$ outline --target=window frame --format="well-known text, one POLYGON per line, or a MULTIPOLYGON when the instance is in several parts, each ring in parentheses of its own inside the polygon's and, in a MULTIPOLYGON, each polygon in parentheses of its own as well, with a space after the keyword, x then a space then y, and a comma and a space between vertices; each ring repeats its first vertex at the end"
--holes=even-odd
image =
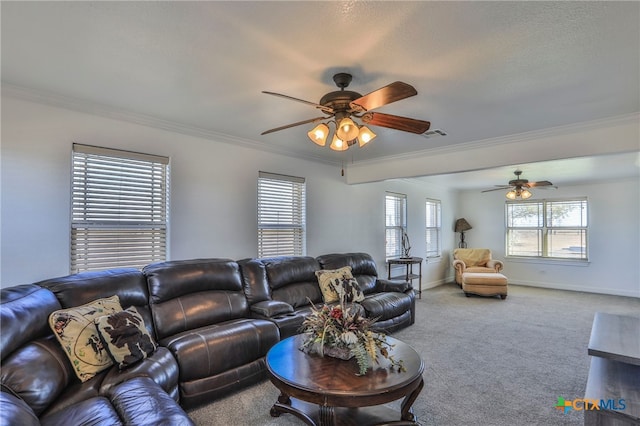
POLYGON ((170 177, 170 161, 168 157, 74 143, 71 154, 70 235, 70 273, 126 267, 141 268, 150 263, 167 260, 168 248, 170 177))
POLYGON ((403 256, 402 247, 402 234, 407 232, 407 195, 395 192, 385 191, 385 255, 386 259, 394 259, 403 256), (399 207, 401 211, 399 213, 395 212, 393 214, 392 223, 388 224, 390 217, 388 209, 388 201, 393 200, 394 204, 399 207), (395 242, 389 240, 388 236, 390 231, 394 233, 395 242), (389 248, 395 246, 395 250, 391 254, 389 248), (395 222, 399 219, 399 223, 395 222))
POLYGON ((589 212, 588 199, 584 197, 573 197, 571 198, 509 201, 505 202, 505 251, 506 257, 514 259, 536 259, 556 261, 581 262, 589 262, 589 212), (584 247, 578 256, 560 256, 553 253, 552 244, 554 237, 564 232, 580 232, 580 241, 584 243, 579 247, 584 247), (539 255, 531 254, 513 254, 512 241, 515 231, 532 231, 538 233, 538 249, 539 255), (581 209, 579 223, 566 225, 561 224, 553 225, 553 215, 549 209, 562 204, 573 204, 575 209, 581 209), (513 225, 513 218, 510 219, 510 208, 517 205, 527 205, 538 206, 537 224, 519 225, 513 225))
POLYGON ((258 175, 257 202, 257 254, 258 258, 281 256, 306 256, 306 178, 260 171, 258 175), (283 210, 285 219, 290 217, 290 221, 281 221, 281 217, 277 211, 278 203, 282 208, 283 197, 290 197, 290 208, 283 210), (272 217, 274 213, 278 213, 276 218, 272 217), (285 237, 280 239, 280 234, 285 237), (280 241, 284 242, 280 246, 280 241))
POLYGON ((442 257, 442 204, 441 200, 427 198, 425 202, 425 255, 426 259, 437 259, 442 257), (435 210, 435 225, 430 224, 430 204, 435 210), (431 249, 432 244, 429 237, 431 235, 431 231, 435 231, 435 240, 436 248, 435 250, 431 249))

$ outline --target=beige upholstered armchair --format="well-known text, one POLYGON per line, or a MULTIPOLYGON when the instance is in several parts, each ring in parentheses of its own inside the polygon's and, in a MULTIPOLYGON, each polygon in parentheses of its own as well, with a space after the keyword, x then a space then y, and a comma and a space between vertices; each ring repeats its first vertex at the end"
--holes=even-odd
POLYGON ((455 269, 455 279, 457 284, 462 285, 462 274, 466 272, 481 273, 499 273, 503 268, 503 263, 499 260, 492 259, 491 251, 489 249, 477 248, 458 248, 453 251, 453 266, 455 269))

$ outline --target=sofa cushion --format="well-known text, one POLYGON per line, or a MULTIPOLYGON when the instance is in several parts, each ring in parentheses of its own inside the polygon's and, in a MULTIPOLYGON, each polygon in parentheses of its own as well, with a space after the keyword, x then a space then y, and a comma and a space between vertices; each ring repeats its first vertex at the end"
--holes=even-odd
POLYGON ((277 326, 272 322, 266 320, 252 319, 239 319, 191 330, 163 339, 158 343, 169 348, 178 362, 180 370, 180 381, 184 382, 209 377, 251 362, 266 355, 267 351, 280 340, 277 326))
POLYGON ((101 396, 97 396, 69 406, 61 410, 41 418, 41 423, 43 426, 64 424, 71 425, 111 425, 115 426, 123 424, 117 412, 107 398, 101 396))
POLYGON ((139 377, 127 381, 111 389, 107 395, 116 410, 120 415, 125 425, 152 425, 183 426, 194 426, 193 422, 182 408, 149 377, 139 377))
POLYGON ((28 342, 51 334, 47 319, 52 312, 62 307, 52 292, 34 284, 3 288, 0 294, 0 323, 2 327, 0 335, 0 352, 2 361, 19 347, 28 342))
POLYGON ((7 421, 1 421, 3 425, 6 424, 13 424, 23 426, 39 426, 40 422, 38 418, 31 408, 20 398, 8 392, 2 391, 0 393, 0 412, 2 416, 7 421))
POLYGON ((177 391, 179 374, 178 364, 168 348, 159 346, 154 353, 140 362, 133 365, 122 371, 114 367, 108 370, 106 374, 100 383, 99 394, 104 394, 112 388, 123 382, 136 377, 148 377, 164 389, 167 393, 172 394, 177 391))
POLYGON ((38 416, 52 404, 67 387, 71 379, 75 377, 66 355, 56 339, 51 334, 49 337, 34 340, 20 347, 3 360, 0 370, 0 378, 3 388, 8 388, 15 395, 25 401, 38 416))
POLYGON ((411 310, 412 298, 408 295, 404 293, 392 292, 388 292, 384 293, 377 293, 369 295, 360 303, 367 313, 367 317, 376 318, 382 321, 399 316, 411 310))
POLYGON ((54 311, 49 317, 49 324, 59 342, 62 346, 71 363, 76 374, 81 381, 87 381, 97 373, 113 365, 113 363, 100 338, 94 322, 97 317, 122 311, 118 296, 116 295, 109 298, 99 299, 87 304, 71 308, 54 311))
POLYGON ((156 350, 157 346, 155 342, 146 329, 143 319, 138 312, 135 307, 130 307, 126 310, 109 315, 98 317, 95 321, 98 332, 109 353, 120 370, 122 370, 143 359, 149 356, 156 350))

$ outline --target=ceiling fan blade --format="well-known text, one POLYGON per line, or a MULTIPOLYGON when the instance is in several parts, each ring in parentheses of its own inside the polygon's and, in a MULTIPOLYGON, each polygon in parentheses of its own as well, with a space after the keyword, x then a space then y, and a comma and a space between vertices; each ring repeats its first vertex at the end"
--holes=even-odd
POLYGON ((397 81, 374 91, 350 102, 350 106, 354 112, 365 112, 418 94, 416 90, 412 85, 398 81, 397 81))
POLYGON ((507 185, 508 186, 497 186, 496 188, 484 190, 480 192, 483 192, 481 193, 488 192, 502 190, 510 189, 512 187, 507 185))
POLYGON ((381 113, 366 113, 361 118, 363 122, 371 125, 384 127, 418 134, 422 134, 430 128, 430 122, 421 120, 398 116, 381 113))
POLYGON ((261 135, 264 135, 282 130, 293 127, 309 123, 313 123, 328 119, 326 118, 328 117, 317 117, 315 118, 309 119, 286 125, 275 128, 262 132, 261 135))
POLYGON ((300 99, 286 95, 273 92, 266 91, 262 91, 262 93, 271 95, 291 100, 307 104, 315 107, 329 114, 333 114, 335 112, 332 108, 308 101, 300 99))
POLYGON ((530 182, 525 185, 529 187, 530 188, 537 187, 541 187, 550 186, 555 187, 551 182, 547 181, 538 181, 536 182, 530 182))

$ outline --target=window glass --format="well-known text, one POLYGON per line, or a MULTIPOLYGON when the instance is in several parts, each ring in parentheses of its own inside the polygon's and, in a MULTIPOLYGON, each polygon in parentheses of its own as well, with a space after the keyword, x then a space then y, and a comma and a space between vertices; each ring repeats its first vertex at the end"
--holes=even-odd
POLYGON ((508 256, 544 257, 544 258, 587 259, 587 238, 588 234, 587 219, 587 213, 588 207, 586 199, 574 199, 570 200, 549 200, 514 202, 507 202, 506 207, 506 246, 508 256))

